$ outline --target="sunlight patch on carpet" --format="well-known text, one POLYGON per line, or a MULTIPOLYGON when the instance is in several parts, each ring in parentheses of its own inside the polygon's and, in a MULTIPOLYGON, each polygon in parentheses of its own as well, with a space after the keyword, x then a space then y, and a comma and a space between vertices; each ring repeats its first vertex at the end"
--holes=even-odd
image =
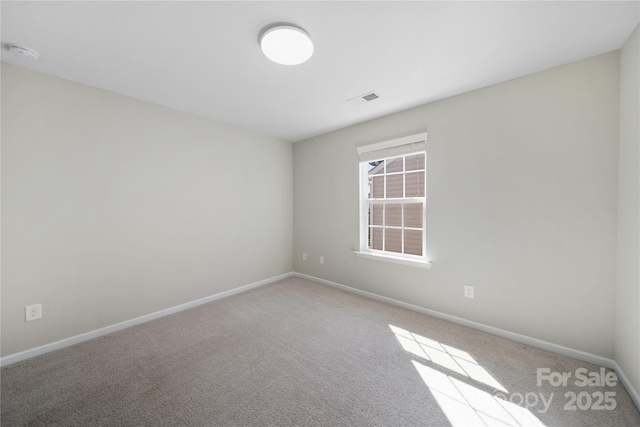
POLYGON ((545 427, 543 423, 526 408, 499 398, 492 394, 498 392, 503 395, 509 392, 467 352, 438 342, 395 326, 389 326, 402 348, 420 359, 411 361, 420 376, 453 426, 539 426, 545 427))

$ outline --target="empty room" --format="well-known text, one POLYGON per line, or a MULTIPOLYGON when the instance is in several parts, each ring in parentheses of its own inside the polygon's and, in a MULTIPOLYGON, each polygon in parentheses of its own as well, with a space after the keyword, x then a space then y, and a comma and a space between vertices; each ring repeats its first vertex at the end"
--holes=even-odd
POLYGON ((640 1, 230 1, 1 1, 1 238, 0 421, 3 426, 640 426, 640 1))

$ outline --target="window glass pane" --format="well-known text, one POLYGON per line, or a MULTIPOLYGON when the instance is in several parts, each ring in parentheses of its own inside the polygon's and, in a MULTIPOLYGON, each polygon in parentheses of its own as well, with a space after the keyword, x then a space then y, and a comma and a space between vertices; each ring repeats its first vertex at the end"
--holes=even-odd
POLYGON ((400 253, 402 252, 402 229, 395 229, 385 228, 385 251, 400 253))
POLYGON ((404 253, 409 254, 421 256, 422 254, 422 230, 404 230, 404 253))
POLYGON ((386 198, 403 198, 403 174, 397 174, 395 175, 387 175, 387 183, 386 181, 387 189, 386 198))
POLYGON ((370 224, 373 225, 377 225, 382 226, 383 224, 383 213, 384 205, 376 204, 372 204, 374 205, 370 205, 370 209, 371 217, 370 224))
POLYGON ((386 162, 386 171, 387 173, 398 172, 402 172, 403 170, 403 157, 396 157, 398 158, 387 159, 386 162))
POLYGON ((371 196, 369 197, 376 198, 384 198, 384 177, 382 176, 375 176, 372 178, 371 187, 371 196))
POLYGON ((420 154, 410 155, 406 156, 405 161, 405 171, 412 171, 421 169, 425 169, 425 153, 418 153, 420 154))
POLYGON ((370 227, 369 230, 369 248, 378 250, 382 250, 383 246, 382 245, 382 240, 383 232, 382 228, 378 228, 370 227))
POLYGON ((377 175, 384 174, 385 170, 385 164, 383 160, 377 160, 379 161, 369 162, 369 175, 377 175))
POLYGON ((402 204, 386 204, 385 207, 385 226, 393 226, 402 227, 402 204))
POLYGON ((423 207, 422 203, 408 203, 404 205, 404 227, 423 228, 423 207))
POLYGON ((424 172, 422 171, 420 172, 414 172, 406 173, 405 176, 406 193, 405 197, 425 197, 424 180, 424 172))
POLYGON ((425 249, 423 245, 425 223, 424 212, 424 200, 426 192, 426 152, 405 155, 401 155, 383 160, 372 160, 361 163, 361 171, 367 173, 368 178, 367 185, 365 189, 367 199, 375 199, 365 203, 366 207, 365 216, 361 219, 366 222, 367 234, 366 238, 368 249, 386 252, 390 254, 417 256, 424 256, 425 249))

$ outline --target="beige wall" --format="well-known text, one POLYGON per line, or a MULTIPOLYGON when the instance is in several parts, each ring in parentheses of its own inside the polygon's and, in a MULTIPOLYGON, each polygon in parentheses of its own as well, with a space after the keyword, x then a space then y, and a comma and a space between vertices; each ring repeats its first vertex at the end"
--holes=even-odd
POLYGON ((436 102, 294 144, 294 267, 296 271, 510 331, 606 357, 614 356, 614 297, 616 240, 619 82, 619 53, 614 52, 436 102), (434 266, 429 270, 354 257, 353 251, 358 248, 358 158, 355 146, 428 130, 427 159, 427 252, 434 266), (463 284, 475 285, 475 299, 463 298, 463 284), (308 252, 308 261, 302 261, 301 252, 308 252), (324 266, 317 261, 324 256, 324 266))
POLYGON ((640 390, 640 226, 640 155, 638 130, 638 28, 622 50, 440 101, 295 144, 293 150, 293 195, 295 199, 293 218, 291 145, 172 110, 3 64, 2 76, 2 356, 10 354, 288 272, 294 270, 486 324, 607 357, 615 357, 634 384, 640 390), (358 161, 355 146, 428 130, 427 252, 435 264, 430 271, 353 257, 358 246, 358 161), (43 303, 43 320, 24 323, 24 305, 43 303), (462 297, 462 284, 475 285, 475 300, 462 297))
POLYGON ((2 63, 2 356, 14 353, 291 271, 292 213, 292 169, 291 144, 217 124, 204 119, 41 74, 2 63), (24 305, 43 304, 43 320, 25 323, 24 305))
POLYGON ((615 358, 637 391, 640 392, 640 81, 640 27, 637 27, 621 51, 620 66, 620 131, 618 217, 618 272, 616 293, 615 358))

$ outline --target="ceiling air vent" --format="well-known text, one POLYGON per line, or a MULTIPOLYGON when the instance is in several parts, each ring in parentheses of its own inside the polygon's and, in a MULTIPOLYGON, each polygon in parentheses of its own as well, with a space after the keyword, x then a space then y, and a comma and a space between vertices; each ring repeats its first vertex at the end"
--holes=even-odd
POLYGON ((379 96, 374 92, 371 93, 361 97, 367 101, 370 101, 374 99, 379 98, 379 96))
POLYGON ((375 99, 379 98, 379 96, 375 91, 371 91, 366 93, 350 99, 346 101, 348 104, 357 105, 375 100, 375 99))

